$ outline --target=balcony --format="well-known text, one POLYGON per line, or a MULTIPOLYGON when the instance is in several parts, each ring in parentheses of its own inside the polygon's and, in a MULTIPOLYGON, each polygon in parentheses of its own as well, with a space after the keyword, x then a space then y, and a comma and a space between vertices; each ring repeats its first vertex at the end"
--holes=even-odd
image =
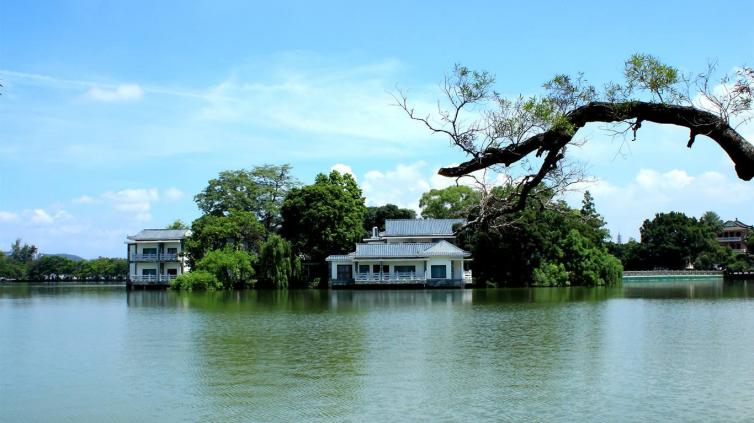
POLYGON ((718 242, 741 242, 743 241, 743 237, 741 236, 736 236, 732 237, 718 237, 716 238, 718 242))
POLYGON ((354 281, 358 284, 381 283, 391 284, 392 283, 424 283, 425 278, 423 273, 409 272, 378 273, 377 273, 356 273, 354 276, 354 281))
POLYGON ((147 254, 132 254, 130 257, 130 261, 135 262, 145 262, 168 261, 179 261, 179 255, 175 253, 159 253, 161 254, 153 253, 149 253, 147 254))
POLYGON ((148 284, 152 283, 157 284, 162 283, 166 283, 176 278, 178 275, 161 274, 163 275, 130 275, 129 279, 131 282, 143 284, 148 284))

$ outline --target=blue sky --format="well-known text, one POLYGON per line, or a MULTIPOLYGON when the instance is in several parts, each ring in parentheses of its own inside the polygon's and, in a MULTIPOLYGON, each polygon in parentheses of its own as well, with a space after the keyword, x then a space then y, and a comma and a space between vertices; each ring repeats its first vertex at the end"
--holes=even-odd
MULTIPOLYGON (((371 6, 354 2, 120 2, 74 1, 70 2, 8 2, 0 15, 0 186, 0 247, 19 237, 40 246, 42 252, 67 252, 87 257, 124 255, 123 237, 144 227, 161 227, 178 217, 189 222, 199 214, 191 198, 219 171, 270 163, 292 163, 296 177, 310 183, 317 172, 350 168, 362 186, 370 206, 390 202, 414 208, 422 191, 451 183, 433 174, 438 167, 464 160, 443 138, 432 136, 392 106, 391 92, 404 89, 419 108, 429 110, 440 94, 438 85, 456 62, 496 74, 498 91, 510 95, 538 93, 542 83, 556 73, 582 72, 596 84, 620 78, 623 61, 634 52, 652 53, 685 72, 703 70, 710 59, 723 71, 754 62, 754 2, 637 2, 608 5, 603 2, 463 2, 433 2, 431 6, 386 1, 371 6)), ((583 131, 589 142, 571 155, 586 164, 595 181, 589 185, 613 235, 637 236, 641 221, 659 211, 680 210, 696 216, 711 208, 724 217, 754 223, 754 184, 737 181, 727 158, 709 140, 700 138, 692 151, 685 148, 685 130, 646 125, 630 148, 593 126, 583 131)), ((746 125, 740 132, 753 140, 754 128, 746 125)))

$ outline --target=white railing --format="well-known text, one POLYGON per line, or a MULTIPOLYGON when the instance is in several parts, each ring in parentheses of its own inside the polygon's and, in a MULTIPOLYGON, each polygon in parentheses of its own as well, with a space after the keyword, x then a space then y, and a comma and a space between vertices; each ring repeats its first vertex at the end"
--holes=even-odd
POLYGON ((356 273, 354 276, 354 280, 359 282, 370 281, 376 281, 374 282, 396 280, 400 281, 423 280, 423 275, 420 274, 421 277, 417 277, 416 272, 404 272, 382 273, 371 273, 367 272, 365 273, 356 273))
POLYGON ((146 254, 135 254, 131 255, 131 261, 146 261, 144 262, 153 261, 178 261, 178 254, 174 253, 148 253, 146 254))
POLYGON ((175 279, 178 275, 161 274, 163 275, 131 275, 129 279, 133 282, 151 283, 166 282, 175 279))
POLYGON ((743 237, 739 236, 737 237, 716 237, 717 241, 722 242, 739 242, 743 241, 743 237))
POLYGON ((149 253, 145 254, 133 254, 131 257, 133 261, 157 261, 158 259, 158 254, 156 253, 149 253))
POLYGON ((471 280, 472 278, 472 271, 470 270, 465 270, 464 273, 464 277, 463 275, 464 280, 471 280))

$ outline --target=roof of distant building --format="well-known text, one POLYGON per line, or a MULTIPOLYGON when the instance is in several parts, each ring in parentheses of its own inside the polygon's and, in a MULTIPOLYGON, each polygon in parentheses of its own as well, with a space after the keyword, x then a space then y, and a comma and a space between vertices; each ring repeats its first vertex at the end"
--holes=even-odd
POLYGON ((381 234, 386 237, 397 236, 454 236, 453 227, 454 225, 466 223, 463 219, 389 219, 385 221, 385 231, 381 234))
POLYGON ((190 235, 190 230, 186 229, 144 229, 135 235, 129 236, 126 238, 133 241, 150 241, 173 240, 181 240, 190 235))
POLYGON ((725 221, 724 227, 728 228, 733 227, 737 227, 750 229, 754 228, 753 226, 745 224, 737 219, 733 220, 730 220, 726 222, 725 221))
MULTIPOLYGON (((469 257, 469 253, 450 243, 444 240, 436 243, 397 243, 375 244, 356 244, 356 251, 348 256, 353 259, 376 258, 413 258, 436 257, 469 257)), ((341 256, 330 256, 330 260, 341 256)))

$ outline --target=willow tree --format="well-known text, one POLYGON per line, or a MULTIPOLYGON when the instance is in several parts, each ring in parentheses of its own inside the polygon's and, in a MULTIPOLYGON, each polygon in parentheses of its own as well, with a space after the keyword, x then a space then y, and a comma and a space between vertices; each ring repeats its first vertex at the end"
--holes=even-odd
POLYGON ((754 85, 754 70, 744 66, 717 81, 713 79, 714 65, 699 75, 683 75, 676 69, 649 55, 635 54, 625 62, 623 82, 608 82, 601 90, 587 82, 581 73, 577 76, 557 75, 543 85, 542 95, 509 99, 493 90, 494 78, 491 74, 457 66, 443 84, 445 100, 439 103, 436 115, 422 115, 410 106, 404 94, 396 99, 411 118, 422 123, 434 133, 443 134, 469 157, 465 162, 438 170, 440 175, 457 178, 471 176, 478 171, 491 169, 508 176, 508 182, 513 187, 505 197, 490 195, 481 204, 478 221, 487 221, 523 210, 535 187, 543 183, 556 190, 582 178, 584 174, 576 167, 570 166, 566 153, 570 143, 581 142, 577 137, 579 130, 589 123, 606 123, 612 132, 632 135, 634 141, 644 122, 681 126, 689 130, 686 146, 691 148, 698 136, 706 136, 718 144, 732 160, 739 178, 746 181, 754 178, 754 147, 736 131, 736 126, 751 117, 754 85))

